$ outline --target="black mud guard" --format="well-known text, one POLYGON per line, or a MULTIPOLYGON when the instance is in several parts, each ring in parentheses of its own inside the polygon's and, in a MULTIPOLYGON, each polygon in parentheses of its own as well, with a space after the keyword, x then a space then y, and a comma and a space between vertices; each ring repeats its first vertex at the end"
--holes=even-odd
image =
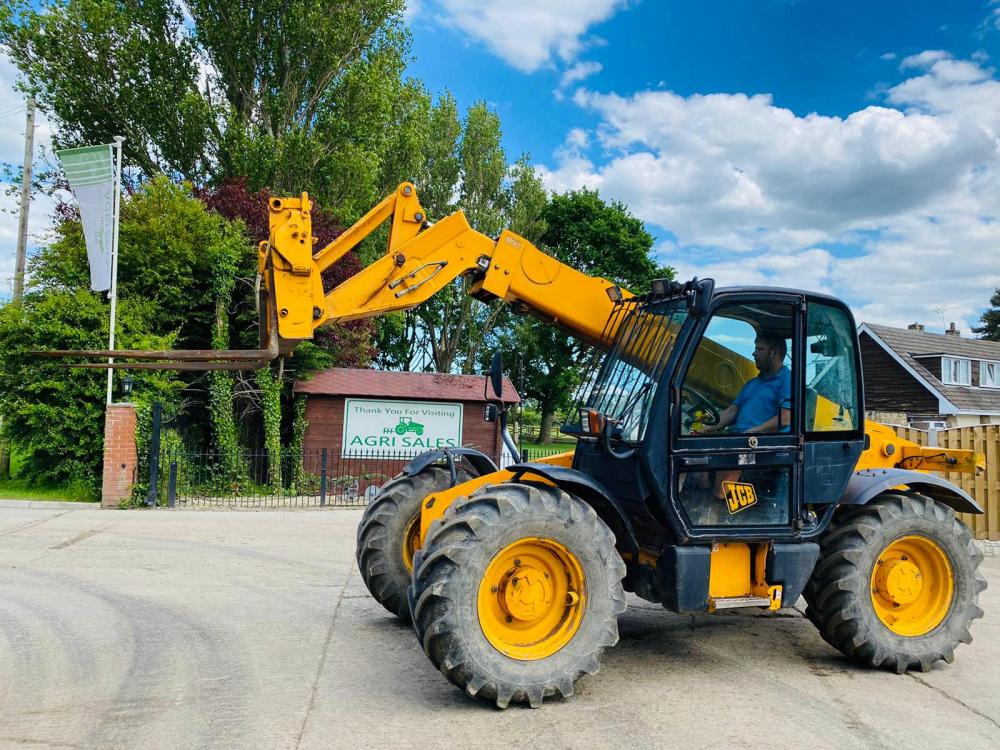
POLYGON ((638 553, 639 545, 631 524, 617 500, 601 485, 588 475, 571 468, 549 464, 529 462, 515 464, 505 468, 515 474, 510 481, 529 480, 532 474, 546 478, 558 487, 576 496, 592 507, 598 515, 611 529, 615 535, 619 550, 632 553, 638 553))
POLYGON ((431 464, 440 461, 444 460, 447 464, 452 476, 452 486, 458 483, 455 468, 456 458, 465 458, 475 470, 478 476, 499 471, 498 467, 490 457, 478 450, 466 447, 458 447, 429 451, 419 454, 403 467, 402 472, 408 476, 412 476, 418 474, 431 464))
POLYGON ((909 470, 894 469, 874 469, 855 472, 850 479, 838 505, 864 505, 881 493, 892 488, 905 485, 912 491, 929 497, 961 513, 983 514, 983 510, 972 497, 955 485, 935 475, 909 470))

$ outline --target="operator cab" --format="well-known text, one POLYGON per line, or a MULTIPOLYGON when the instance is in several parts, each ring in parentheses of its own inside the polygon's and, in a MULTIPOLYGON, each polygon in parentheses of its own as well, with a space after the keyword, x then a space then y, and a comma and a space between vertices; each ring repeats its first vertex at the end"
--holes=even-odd
POLYGON ((745 541, 810 538, 822 530, 863 449, 864 431, 859 353, 853 318, 844 303, 829 296, 785 289, 731 288, 716 290, 710 279, 661 287, 661 293, 623 301, 608 323, 615 331, 615 342, 584 388, 574 465, 607 486, 630 515, 657 522, 680 543, 729 538, 745 541))

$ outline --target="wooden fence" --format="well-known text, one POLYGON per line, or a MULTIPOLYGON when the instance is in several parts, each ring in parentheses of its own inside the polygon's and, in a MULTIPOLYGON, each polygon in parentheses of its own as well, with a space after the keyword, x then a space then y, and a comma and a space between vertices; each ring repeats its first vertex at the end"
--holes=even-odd
POLYGON ((960 514, 961 519, 969 526, 977 539, 1000 540, 1000 425, 980 425, 976 426, 927 431, 901 426, 893 426, 898 436, 922 445, 935 445, 939 447, 972 450, 982 453, 986 458, 986 471, 977 476, 971 474, 949 472, 942 475, 970 494, 985 511, 982 515, 960 514))

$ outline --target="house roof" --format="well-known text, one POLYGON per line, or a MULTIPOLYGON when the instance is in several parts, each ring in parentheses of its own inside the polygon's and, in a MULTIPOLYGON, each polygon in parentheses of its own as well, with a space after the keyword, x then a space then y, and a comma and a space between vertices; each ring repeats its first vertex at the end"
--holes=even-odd
MULTIPOLYGON (((486 377, 477 375, 456 375, 440 373, 405 372, 339 368, 332 368, 318 373, 309 380, 297 380, 294 385, 294 392, 318 395, 396 398, 422 400, 474 401, 485 401, 486 377)), ((510 380, 505 377, 503 383, 503 402, 508 403, 520 403, 521 399, 510 380)))
POLYGON ((934 375, 920 361, 921 355, 951 356, 971 359, 1000 361, 1000 342, 965 338, 960 336, 901 329, 863 322, 860 328, 879 340, 895 357, 933 392, 947 401, 955 412, 988 413, 1000 413, 1000 389, 947 385, 934 375))

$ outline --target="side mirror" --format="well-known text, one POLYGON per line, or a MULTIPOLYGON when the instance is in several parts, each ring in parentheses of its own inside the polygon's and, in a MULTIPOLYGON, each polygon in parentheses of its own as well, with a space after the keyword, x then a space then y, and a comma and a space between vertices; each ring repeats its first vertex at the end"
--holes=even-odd
POLYGON ((699 280, 696 278, 690 283, 691 289, 688 293, 688 303, 689 315, 694 318, 698 318, 703 317, 707 313, 711 303, 715 284, 714 280, 710 278, 699 280))
POLYGON ((502 355, 500 351, 496 351, 492 358, 488 380, 494 394, 494 398, 498 400, 502 400, 503 384, 503 368, 502 355))

